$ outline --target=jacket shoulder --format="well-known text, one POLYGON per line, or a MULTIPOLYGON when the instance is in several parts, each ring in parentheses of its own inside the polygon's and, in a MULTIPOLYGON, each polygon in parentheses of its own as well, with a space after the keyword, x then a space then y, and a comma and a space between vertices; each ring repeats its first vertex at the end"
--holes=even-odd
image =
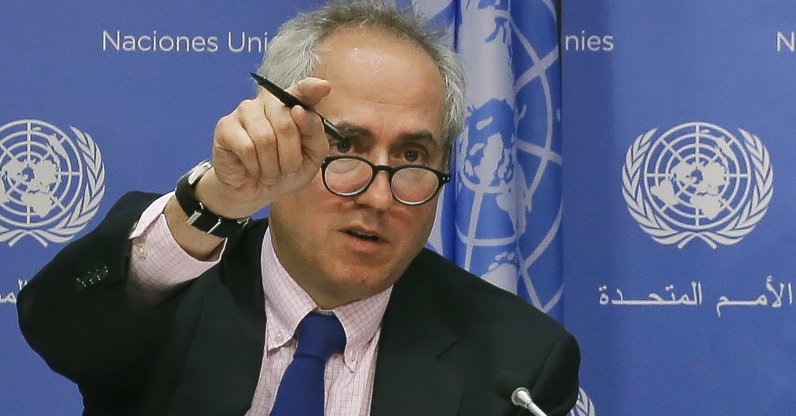
POLYGON ((481 331, 483 326, 488 326, 490 332, 516 332, 518 328, 536 328, 557 337, 566 332, 557 321, 518 296, 476 276, 431 250, 424 249, 412 265, 413 273, 409 274, 419 281, 413 283, 426 286, 446 312, 455 321, 466 322, 462 329, 470 328, 474 331, 481 331))

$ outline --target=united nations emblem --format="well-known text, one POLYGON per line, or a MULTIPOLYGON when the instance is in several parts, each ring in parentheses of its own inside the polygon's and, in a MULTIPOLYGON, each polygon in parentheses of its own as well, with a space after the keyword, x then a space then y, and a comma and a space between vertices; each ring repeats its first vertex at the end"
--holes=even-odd
POLYGON ((722 127, 706 122, 692 122, 675 126, 655 138, 656 128, 637 137, 628 150, 622 172, 623 186, 622 191, 630 214, 655 241, 667 245, 676 244, 680 249, 697 237, 714 249, 719 245, 729 245, 737 243, 753 229, 766 213, 773 194, 773 170, 768 152, 758 137, 739 128, 741 140, 722 127))
POLYGON ((71 126, 73 138, 52 124, 40 120, 26 119, 13 121, 0 127, 0 242, 7 242, 11 247, 26 236, 34 239, 46 247, 50 243, 64 243, 82 230, 90 219, 96 214, 105 190, 105 172, 100 152, 91 136, 71 126))

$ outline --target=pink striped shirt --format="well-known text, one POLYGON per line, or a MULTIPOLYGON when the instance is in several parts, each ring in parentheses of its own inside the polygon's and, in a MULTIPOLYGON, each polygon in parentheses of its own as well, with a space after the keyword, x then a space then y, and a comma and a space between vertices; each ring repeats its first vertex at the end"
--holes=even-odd
MULTIPOLYGON (((325 414, 329 416, 369 415, 370 409, 380 324, 391 292, 390 288, 369 298, 336 308, 332 311, 342 323, 347 341, 343 354, 335 354, 327 363, 325 377, 325 414)), ((308 294, 292 279, 276 257, 272 244, 270 230, 267 229, 261 252, 261 258, 266 318, 264 354, 259 379, 248 416, 267 416, 272 408, 279 382, 296 349, 295 331, 302 318, 309 312, 318 308, 308 294)), ((198 261, 181 249, 170 233, 162 211, 172 194, 167 194, 158 199, 144 211, 130 237, 133 241, 130 282, 153 296, 165 294, 194 278, 217 263, 224 248, 223 244, 210 261, 198 261)))

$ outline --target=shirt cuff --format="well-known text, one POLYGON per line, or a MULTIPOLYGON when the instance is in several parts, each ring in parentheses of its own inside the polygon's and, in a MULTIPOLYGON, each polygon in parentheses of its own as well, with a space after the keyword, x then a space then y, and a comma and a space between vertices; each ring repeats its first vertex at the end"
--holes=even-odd
POLYGON ((163 211, 166 205, 173 195, 172 192, 162 196, 152 203, 142 214, 130 235, 132 242, 132 248, 129 281, 137 289, 147 293, 155 293, 167 291, 193 279, 197 277, 218 263, 226 244, 226 239, 213 254, 205 261, 199 260, 191 256, 182 249, 176 241, 170 231, 163 211))

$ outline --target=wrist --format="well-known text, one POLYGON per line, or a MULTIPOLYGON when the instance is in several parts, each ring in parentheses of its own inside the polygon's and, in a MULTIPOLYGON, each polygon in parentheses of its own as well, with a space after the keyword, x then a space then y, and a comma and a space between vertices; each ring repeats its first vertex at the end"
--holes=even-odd
POLYGON ((208 204, 208 200, 197 193, 199 184, 206 174, 213 169, 209 161, 203 161, 179 179, 175 192, 176 202, 187 217, 185 223, 205 233, 216 237, 227 238, 241 231, 249 221, 249 215, 238 216, 228 210, 220 210, 227 204, 208 204))
POLYGON ((262 204, 256 202, 252 202, 250 197, 253 191, 241 188, 235 188, 221 181, 217 175, 213 167, 196 183, 195 191, 197 198, 202 201, 208 209, 222 216, 229 218, 242 218, 250 216, 262 208, 262 204))

